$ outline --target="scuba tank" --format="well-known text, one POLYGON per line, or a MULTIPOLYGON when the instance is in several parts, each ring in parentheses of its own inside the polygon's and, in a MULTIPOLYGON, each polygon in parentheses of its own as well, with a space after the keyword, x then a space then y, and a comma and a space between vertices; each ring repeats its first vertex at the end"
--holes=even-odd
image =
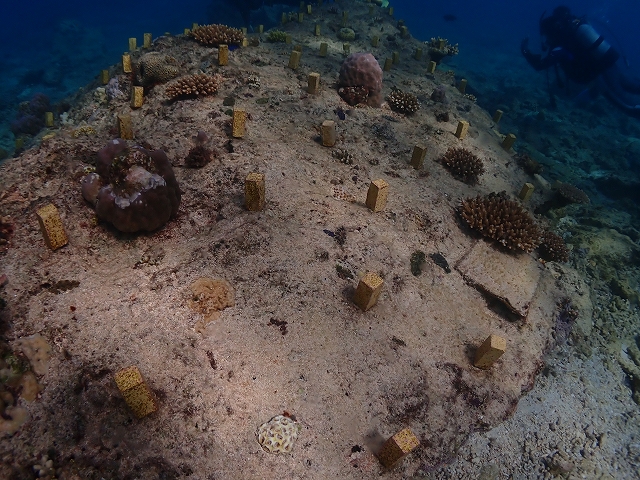
POLYGON ((613 47, 590 25, 586 23, 580 23, 575 30, 575 38, 577 42, 591 58, 592 60, 597 61, 601 60, 613 47))

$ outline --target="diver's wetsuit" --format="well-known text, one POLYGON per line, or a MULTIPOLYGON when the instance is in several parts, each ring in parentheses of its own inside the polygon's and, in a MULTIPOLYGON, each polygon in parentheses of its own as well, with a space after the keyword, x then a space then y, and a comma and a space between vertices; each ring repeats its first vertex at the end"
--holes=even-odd
POLYGON ((597 80, 600 91, 618 107, 629 114, 640 116, 640 99, 632 100, 629 95, 640 95, 640 79, 627 77, 617 65, 620 55, 614 48, 585 21, 570 14, 569 9, 565 7, 557 7, 552 16, 542 18, 540 22, 541 34, 545 37, 549 51, 546 56, 531 53, 528 48, 528 38, 522 41, 521 52, 529 64, 537 71, 545 70, 551 67, 561 67, 568 79, 579 84, 589 84, 597 80))

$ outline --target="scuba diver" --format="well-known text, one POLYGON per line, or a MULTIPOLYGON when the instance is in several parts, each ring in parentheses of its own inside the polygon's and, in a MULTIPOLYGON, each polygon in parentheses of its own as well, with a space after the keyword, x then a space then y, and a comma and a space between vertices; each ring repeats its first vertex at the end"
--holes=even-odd
POLYGON ((525 38, 521 44, 521 53, 532 67, 538 71, 554 68, 558 85, 562 88, 563 84, 558 69, 562 69, 566 78, 580 85, 587 85, 587 89, 580 94, 579 98, 599 92, 605 96, 616 106, 627 114, 640 117, 640 98, 633 99, 633 95, 640 95, 640 79, 627 76, 618 65, 621 55, 583 18, 575 17, 567 6, 558 6, 551 16, 545 16, 546 12, 540 17, 540 33, 543 39, 542 50, 546 56, 531 53, 528 47, 529 38, 525 38))

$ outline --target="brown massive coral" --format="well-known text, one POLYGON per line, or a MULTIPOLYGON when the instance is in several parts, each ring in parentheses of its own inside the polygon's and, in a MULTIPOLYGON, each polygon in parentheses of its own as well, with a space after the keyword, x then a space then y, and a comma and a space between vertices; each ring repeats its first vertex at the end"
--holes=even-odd
POLYGON ((566 183, 562 182, 558 182, 553 186, 556 190, 558 195, 568 203, 590 204, 590 199, 586 193, 577 187, 573 185, 566 183))
POLYGON ((201 44, 207 46, 218 46, 222 44, 230 45, 242 43, 244 36, 241 30, 223 25, 219 24, 197 26, 189 35, 201 44))
POLYGON ((187 76, 180 78, 166 87, 166 96, 171 100, 182 98, 201 96, 213 95, 217 92, 222 81, 221 75, 209 75, 202 73, 187 76))
POLYGON ((498 193, 494 193, 464 200, 458 210, 461 217, 469 227, 480 232, 483 236, 495 240, 508 249, 530 252, 540 244, 541 231, 533 218, 519 203, 508 198, 505 191, 498 193))
POLYGON ((482 160, 470 151, 461 147, 450 147, 439 160, 450 172, 454 177, 468 184, 475 184, 479 181, 479 176, 483 174, 485 170, 484 165, 482 160))
POLYGON ((156 52, 150 52, 141 57, 137 65, 137 79, 139 83, 144 86, 150 86, 155 84, 164 83, 180 75, 180 71, 177 60, 173 57, 156 52))
POLYGON ((590 204, 590 199, 586 193, 573 185, 559 181, 554 184, 554 194, 545 202, 537 207, 535 211, 536 214, 545 214, 552 210, 559 209, 571 204, 590 204))

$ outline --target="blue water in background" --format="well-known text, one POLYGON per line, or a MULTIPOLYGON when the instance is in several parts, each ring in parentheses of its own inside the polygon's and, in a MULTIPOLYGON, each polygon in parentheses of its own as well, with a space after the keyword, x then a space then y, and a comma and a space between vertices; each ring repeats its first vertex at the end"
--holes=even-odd
MULTIPOLYGON (((567 5, 576 16, 586 15, 588 21, 619 51, 628 58, 630 67, 636 75, 640 75, 640 2, 636 0, 559 2, 530 2, 526 1, 502 2, 497 0, 480 2, 468 0, 453 2, 435 2, 400 0, 392 2, 397 17, 405 20, 414 36, 423 40, 435 36, 441 36, 461 44, 459 64, 465 63, 465 68, 482 68, 482 63, 495 54, 510 54, 519 56, 519 44, 524 37, 531 37, 530 48, 535 53, 540 51, 539 19, 545 10, 548 16, 559 5, 567 5), (446 22, 443 17, 446 13, 457 16, 454 22, 446 22)), ((513 69, 529 69, 522 57, 513 61, 513 69)))
MULTIPOLYGON (((13 138, 6 125, 14 116, 18 104, 31 98, 35 92, 44 92, 55 103, 95 79, 101 69, 118 62, 121 54, 128 48, 128 37, 136 36, 141 44, 143 32, 152 32, 155 37, 165 32, 180 33, 193 23, 223 23, 240 27, 242 22, 232 6, 236 0, 204 0, 137 2, 118 0, 94 3, 76 0, 46 2, 39 0, 32 2, 1 2, 0 17, 4 21, 0 33, 0 69, 3 74, 0 80, 0 146, 11 151, 13 138), (45 73, 46 80, 38 79, 45 73)), ((505 77, 516 71, 528 73, 533 84, 544 85, 544 74, 535 74, 519 54, 520 40, 526 36, 531 36, 531 50, 539 51, 538 19, 543 11, 551 12, 558 4, 554 2, 457 1, 448 5, 444 2, 392 0, 396 18, 405 20, 413 36, 421 40, 440 35, 460 45, 460 54, 455 60, 455 67, 471 78, 489 68, 501 68, 505 77), (443 19, 444 14, 454 14, 458 19, 448 22, 443 19), (494 62, 497 57, 503 58, 499 66, 494 62)), ((576 15, 585 14, 609 41, 627 56, 632 70, 640 75, 640 28, 640 2, 630 0, 565 2, 576 15)))

